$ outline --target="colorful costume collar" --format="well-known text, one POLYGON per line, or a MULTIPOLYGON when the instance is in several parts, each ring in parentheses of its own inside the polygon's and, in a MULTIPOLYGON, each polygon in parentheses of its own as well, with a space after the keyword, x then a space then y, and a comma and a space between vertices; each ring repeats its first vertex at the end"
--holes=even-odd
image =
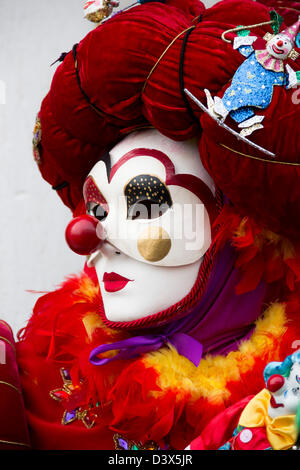
POLYGON ((260 393, 255 396, 248 404, 243 411, 239 421, 239 425, 250 428, 263 427, 266 428, 267 437, 271 445, 274 450, 287 450, 297 441, 297 433, 294 415, 282 416, 272 419, 268 414, 268 408, 271 396, 267 389, 263 389, 260 393))
POLYGON ((255 54, 257 60, 265 69, 274 71, 275 72, 284 72, 284 68, 283 61, 272 56, 271 56, 267 50, 257 50, 256 49, 255 54))
POLYGON ((236 256, 232 247, 228 244, 217 256, 205 293, 197 304, 185 313, 184 317, 176 320, 166 326, 154 329, 143 329, 141 334, 116 343, 101 345, 92 350, 90 357, 90 362, 95 365, 102 365, 120 359, 129 359, 151 351, 156 351, 169 342, 177 349, 178 353, 186 357, 198 367, 202 354, 225 354, 236 349, 241 341, 249 338, 254 328, 254 323, 261 314, 261 309, 266 290, 266 285, 262 281, 254 291, 239 295, 235 294, 235 288, 240 279, 240 272, 234 266, 236 256), (119 350, 118 354, 112 357, 99 358, 100 354, 114 350, 119 350))

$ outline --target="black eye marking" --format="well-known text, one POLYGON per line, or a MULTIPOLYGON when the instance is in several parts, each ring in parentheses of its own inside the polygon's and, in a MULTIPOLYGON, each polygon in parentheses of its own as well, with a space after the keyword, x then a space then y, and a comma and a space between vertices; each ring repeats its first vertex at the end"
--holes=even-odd
POLYGON ((172 207, 172 200, 168 189, 164 183, 157 177, 147 174, 143 174, 135 177, 129 181, 124 189, 124 194, 127 199, 127 217, 131 219, 150 219, 159 217, 171 207, 172 207))
POLYGON ((108 215, 108 213, 104 207, 100 204, 92 203, 94 202, 89 202, 87 205, 87 210, 88 214, 93 216, 99 220, 100 221, 104 221, 108 215))

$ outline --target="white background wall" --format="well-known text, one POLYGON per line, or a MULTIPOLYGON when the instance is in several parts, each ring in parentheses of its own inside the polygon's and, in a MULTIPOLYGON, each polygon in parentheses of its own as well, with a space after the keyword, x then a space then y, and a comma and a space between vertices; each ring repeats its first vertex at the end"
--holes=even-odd
MULTIPOLYGON (((41 177, 32 156, 31 141, 35 117, 42 99, 48 91, 55 68, 49 66, 62 52, 70 50, 73 44, 77 42, 94 26, 83 18, 83 6, 85 2, 81 0, 0 0, 0 103, 3 83, 5 84, 5 104, 0 104, 0 151, 2 171, 0 173, 0 317, 10 323, 16 333, 24 325, 31 314, 34 303, 39 295, 28 291, 49 291, 62 282, 65 276, 72 273, 78 273, 82 267, 84 260, 70 251, 64 240, 64 230, 72 214, 60 201, 57 195, 41 177)), ((121 8, 131 3, 127 0, 121 0, 121 8)), ((203 1, 208 6, 217 2, 214 0, 203 1)))

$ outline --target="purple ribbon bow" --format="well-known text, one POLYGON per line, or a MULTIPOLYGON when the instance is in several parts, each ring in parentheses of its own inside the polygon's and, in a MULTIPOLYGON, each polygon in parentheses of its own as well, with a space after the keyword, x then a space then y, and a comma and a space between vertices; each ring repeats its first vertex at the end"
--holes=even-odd
POLYGON ((109 344, 101 345, 92 350, 89 360, 91 364, 99 366, 121 359, 125 360, 137 357, 142 354, 160 349, 164 344, 169 343, 174 346, 179 354, 182 355, 192 362, 198 368, 202 355, 203 348, 201 343, 184 333, 174 333, 167 336, 163 335, 149 335, 133 337, 122 341, 109 344), (98 355, 111 350, 120 350, 118 354, 111 358, 99 358, 98 355))

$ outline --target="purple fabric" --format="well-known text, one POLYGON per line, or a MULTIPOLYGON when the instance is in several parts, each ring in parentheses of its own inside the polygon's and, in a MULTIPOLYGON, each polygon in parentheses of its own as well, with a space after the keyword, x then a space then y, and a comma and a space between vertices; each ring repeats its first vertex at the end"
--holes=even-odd
POLYGON ((167 336, 163 335, 157 335, 137 336, 118 342, 99 346, 92 350, 89 360, 94 365, 103 365, 112 361, 122 359, 128 359, 133 358, 150 351, 155 351, 161 348, 164 344, 169 343, 173 345, 180 354, 186 357, 197 366, 199 365, 202 355, 202 345, 196 340, 182 333, 175 333, 167 336), (120 352, 115 356, 111 358, 104 358, 100 359, 98 355, 111 350, 120 350, 120 352))
POLYGON ((253 331, 255 322, 261 313, 262 307, 266 292, 266 286, 264 282, 260 283, 254 291, 240 295, 236 295, 235 291, 235 287, 241 279, 241 274, 239 270, 234 267, 236 255, 234 249, 228 244, 218 256, 212 271, 208 285, 204 294, 196 306, 191 309, 184 318, 177 320, 165 328, 165 335, 179 331, 186 334, 199 341, 203 346, 203 354, 226 354, 231 351, 237 349, 240 342, 248 338, 253 331))
POLYGON ((265 282, 261 282, 256 289, 246 294, 236 295, 235 288, 241 277, 240 271, 234 267, 236 253, 230 245, 226 245, 224 249, 218 255, 210 276, 207 287, 202 297, 196 305, 186 312, 184 316, 160 328, 144 330, 142 335, 136 336, 120 342, 105 345, 101 345, 93 350, 90 356, 90 362, 95 365, 102 365, 115 360, 133 358, 150 351, 156 351, 164 345, 169 342, 177 349, 178 353, 186 357, 197 366, 203 354, 224 354, 237 349, 240 342, 250 337, 254 327, 254 323, 261 314, 262 305, 266 292, 265 282), (111 358, 99 358, 98 355, 104 352, 119 349, 120 353, 111 358))

